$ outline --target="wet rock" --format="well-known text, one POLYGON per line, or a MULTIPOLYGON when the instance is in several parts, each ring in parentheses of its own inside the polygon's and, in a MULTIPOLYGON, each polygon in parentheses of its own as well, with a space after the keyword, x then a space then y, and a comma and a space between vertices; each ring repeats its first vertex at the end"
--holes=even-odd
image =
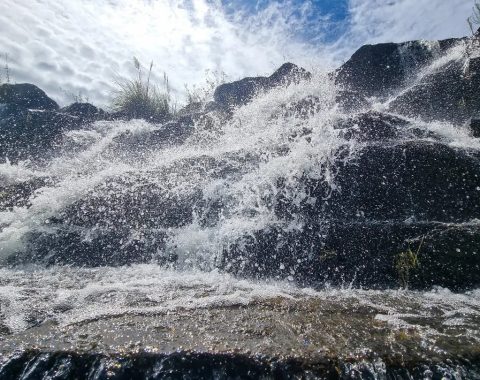
POLYGON ((477 274, 480 267, 480 258, 477 247, 480 241, 480 230, 475 222, 480 217, 480 157, 472 152, 456 149, 437 143, 396 142, 391 144, 371 145, 364 148, 355 159, 336 166, 335 183, 337 190, 331 193, 319 181, 306 178, 306 201, 296 205, 279 194, 275 208, 278 217, 284 220, 297 220, 302 222, 302 230, 288 232, 277 228, 259 231, 252 236, 245 236, 226 249, 222 266, 235 273, 257 277, 288 277, 306 285, 320 285, 326 283, 343 284, 353 282, 355 286, 374 287, 400 286, 398 270, 394 265, 398 255, 408 251, 409 242, 415 241, 412 247, 418 246, 421 239, 426 237, 422 251, 422 264, 419 273, 411 276, 410 286, 422 289, 437 285, 458 289, 470 289, 480 285, 480 278, 477 274))
POLYGON ((428 43, 415 41, 397 44, 393 43, 362 46, 336 73, 336 82, 348 89, 359 93, 367 97, 372 96, 384 98, 392 95, 404 88, 400 95, 391 102, 389 109, 394 112, 411 117, 418 117, 428 120, 442 120, 450 122, 465 122, 480 109, 480 101, 477 95, 480 90, 479 58, 468 58, 475 55, 479 48, 471 38, 452 39, 428 43), (424 68, 435 59, 447 53, 448 49, 458 45, 465 48, 466 52, 467 65, 465 66, 463 60, 453 60, 440 67, 432 68, 430 73, 421 74, 420 70, 424 68))
POLYGON ((395 116, 373 111, 357 114, 349 118, 340 120, 336 126, 336 128, 342 130, 341 137, 345 138, 346 140, 355 139, 359 141, 382 141, 394 139, 406 134, 410 123, 404 119, 395 116))
POLYGON ((142 133, 133 134, 129 132, 126 132, 114 138, 114 143, 112 148, 116 150, 122 150, 129 153, 133 150, 144 153, 153 149, 156 150, 162 146, 168 146, 181 144, 194 132, 194 124, 202 118, 204 119, 208 117, 201 114, 199 115, 189 115, 180 117, 176 119, 160 125, 151 131, 147 131, 142 133))
POLYGON ((326 205, 321 200, 323 195, 313 183, 309 194, 319 200, 312 212, 311 216, 320 211, 328 215, 355 219, 358 213, 367 219, 382 220, 404 220, 410 218, 418 220, 450 222, 462 222, 477 218, 480 214, 480 157, 477 153, 449 147, 439 143, 415 142, 403 142, 390 145, 368 146, 361 150, 356 157, 345 165, 339 167, 336 176, 335 183, 339 190, 333 193, 326 205))
POLYGON ((116 379, 170 379, 174 378, 205 379, 221 378, 226 379, 252 379, 263 378, 286 379, 294 378, 351 379, 391 378, 400 380, 428 378, 475 378, 479 369, 478 363, 462 360, 406 363, 399 365, 395 363, 384 363, 380 358, 362 359, 326 359, 315 361, 306 361, 288 358, 277 358, 231 353, 213 353, 190 352, 156 353, 143 352, 112 355, 97 353, 55 352, 23 351, 10 356, 0 368, 2 378, 25 380, 29 379, 52 378, 65 379, 69 378, 116 379))
POLYGON ((26 250, 18 251, 7 258, 8 265, 18 265, 34 263, 47 266, 60 265, 71 265, 84 267, 117 266, 154 262, 163 265, 174 262, 176 258, 172 256, 162 254, 165 244, 166 236, 165 232, 148 230, 142 231, 135 231, 124 226, 87 228, 71 225, 60 219, 52 218, 42 231, 32 231, 24 237, 26 250))
POLYGON ((323 109, 325 109, 325 105, 322 103, 320 98, 316 96, 308 96, 298 101, 289 103, 282 106, 278 115, 274 115, 277 117, 294 117, 298 118, 307 119, 311 117, 323 109))
POLYGON ((175 263, 176 257, 165 250, 169 229, 182 227, 193 222, 193 210, 201 204, 202 192, 198 189, 194 189, 190 192, 182 194, 174 194, 171 189, 163 186, 160 180, 158 184, 133 177, 126 179, 120 177, 110 179, 104 184, 93 189, 79 200, 66 207, 48 220, 39 228, 32 231, 24 237, 25 246, 10 256, 8 260, 10 264, 15 265, 34 262, 46 265, 64 264, 82 266, 118 266, 136 263, 155 262, 161 264, 175 263))
POLYGON ((203 102, 193 102, 188 104, 177 112, 176 116, 181 117, 188 116, 193 114, 197 114, 203 112, 205 107, 205 103, 203 102))
POLYGON ((60 112, 76 117, 83 121, 87 121, 104 120, 108 117, 107 113, 103 110, 89 103, 81 103, 77 102, 61 109, 60 112))
POLYGON ((373 45, 365 45, 355 52, 349 60, 336 71, 336 83, 344 86, 348 89, 359 92, 367 96, 384 96, 399 88, 405 81, 421 67, 432 61, 435 57, 444 52, 455 44, 464 40, 462 39, 450 39, 441 41, 429 43, 421 41, 415 41, 400 43, 384 43, 373 45))
POLYGON ((307 71, 291 63, 285 63, 269 77, 255 77, 245 78, 235 82, 222 84, 216 88, 214 95, 214 100, 220 107, 229 108, 245 104, 252 100, 257 93, 271 89, 278 86, 287 85, 291 83, 297 83, 302 80, 308 79, 312 76, 307 71))
POLYGON ((44 91, 43 91, 33 84, 23 83, 25 84, 4 84, 0 86, 0 103, 6 104, 14 110, 19 109, 36 109, 46 111, 54 111, 59 109, 57 103, 47 96, 44 91))
MULTIPOLYGON (((437 120, 462 123, 468 119, 474 111, 472 102, 469 103, 468 90, 468 85, 472 83, 472 78, 465 78, 464 75, 462 62, 454 61, 449 64, 438 71, 425 76, 413 86, 404 92, 391 103, 389 109, 395 112, 411 117, 418 117, 428 121, 437 120)), ((476 91, 480 90, 477 86, 476 91)))
POLYGON ((359 93, 351 91, 339 90, 335 98, 335 103, 326 103, 325 100, 317 96, 309 95, 300 100, 288 103, 280 107, 280 113, 275 115, 277 117, 292 117, 307 119, 312 117, 319 112, 325 110, 330 107, 338 107, 339 111, 347 113, 353 112, 357 112, 368 109, 370 103, 359 93))
POLYGON ((53 111, 46 111, 22 109, 0 119, 0 160, 3 161, 6 157, 13 162, 30 158, 34 160, 40 157, 45 157, 55 146, 64 131, 79 128, 80 122, 77 118, 64 114, 53 111))
POLYGON ((340 110, 344 112, 360 111, 366 109, 371 106, 370 102, 366 98, 361 92, 355 91, 343 90, 339 90, 335 100, 337 105, 338 105, 340 110))
POLYGON ((472 132, 473 137, 478 138, 480 138, 480 119, 472 119, 470 122, 470 128, 472 132))
POLYGON ((12 163, 20 160, 45 158, 52 150, 63 132, 67 130, 78 128, 81 121, 76 117, 66 114, 57 112, 59 106, 36 86, 29 84, 21 84, 15 85, 5 84, 0 87, 0 101, 3 105, 0 110, 0 163, 8 158, 12 163))
POLYGON ((321 287, 327 284, 337 286, 375 288, 391 288, 406 286, 417 289, 428 289, 435 285, 446 287, 453 290, 475 289, 480 283, 479 269, 480 265, 480 229, 476 226, 443 225, 439 223, 405 222, 358 222, 335 220, 306 224, 302 231, 285 232, 279 229, 272 229, 260 231, 253 236, 244 237, 225 250, 222 266, 232 273, 255 278, 271 277, 293 281, 303 286, 321 287), (412 263, 402 261, 411 249, 418 262, 412 263))

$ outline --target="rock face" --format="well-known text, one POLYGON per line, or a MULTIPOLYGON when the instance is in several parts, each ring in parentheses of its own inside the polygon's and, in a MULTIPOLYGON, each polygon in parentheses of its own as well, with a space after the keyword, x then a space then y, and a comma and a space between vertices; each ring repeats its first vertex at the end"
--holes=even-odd
POLYGON ((215 102, 223 108, 228 108, 242 105, 248 102, 260 91, 266 91, 278 86, 287 84, 310 78, 312 75, 305 70, 291 63, 285 63, 269 77, 257 77, 245 78, 235 82, 222 84, 215 90, 214 97, 215 102))
POLYGON ((461 39, 451 39, 428 43, 420 41, 416 41, 397 44, 392 43, 362 46, 336 73, 336 82, 350 90, 356 91, 368 97, 388 98, 393 97, 389 110, 411 117, 418 117, 428 120, 441 120, 451 122, 466 122, 480 106, 479 100, 476 94, 480 80, 478 58, 468 57, 466 66, 463 58, 477 49, 475 41, 467 38, 461 39), (428 67, 436 58, 449 55, 457 56, 457 59, 448 60, 433 67, 428 67))
POLYGON ((103 120, 107 118, 107 113, 103 110, 89 103, 79 103, 77 102, 61 109, 60 112, 72 116, 76 117, 83 121, 88 121, 103 120))
POLYGON ((397 89, 413 74, 421 67, 429 63, 437 56, 444 53, 449 48, 462 40, 457 39, 451 39, 429 44, 422 41, 414 41, 402 43, 383 43, 375 45, 365 45, 355 52, 352 56, 345 64, 340 67, 336 73, 336 82, 353 90, 363 93, 368 96, 379 96, 386 95, 397 89))
POLYGON ((51 99, 39 88, 31 84, 26 83, 24 84, 4 84, 0 86, 0 103, 6 104, 11 109, 36 109, 46 111, 51 111, 58 110, 59 107, 56 102, 51 99))
POLYGON ((0 110, 0 163, 7 158, 14 162, 18 160, 39 156, 52 148, 62 131, 79 127, 80 122, 77 118, 57 112, 59 108, 55 101, 51 99, 39 88, 31 84, 3 84, 0 88, 0 102, 2 106, 0 110))
POLYGON ((22 109, 17 109, 13 112, 9 112, 0 119, 0 162, 2 162, 7 158, 12 162, 23 160, 30 158, 35 160, 46 155, 55 145, 56 139, 60 137, 63 131, 74 129, 80 127, 80 121, 76 118, 53 111, 22 109))
POLYGON ((326 283, 339 284, 351 283, 355 286, 380 287, 410 286, 416 288, 427 288, 436 284, 458 290, 472 288, 480 285, 480 229, 477 221, 480 215, 480 154, 453 148, 438 143, 399 142, 403 129, 407 129, 408 122, 394 117, 366 114, 361 120, 372 128, 363 133, 356 128, 350 134, 359 133, 358 138, 384 142, 390 139, 391 144, 369 145, 359 151, 356 158, 345 163, 336 163, 335 185, 339 190, 331 193, 316 180, 305 178, 305 191, 314 202, 295 205, 280 193, 276 201, 276 215, 283 220, 301 220, 304 224, 303 230, 286 233, 279 229, 261 230, 253 236, 246 236, 225 251, 225 264, 231 271, 257 277, 266 275, 284 277, 286 273, 305 285, 326 283), (416 255, 417 262, 401 262, 409 249, 416 255), (376 133, 377 126, 385 127, 376 133))
POLYGON ((470 123, 470 127, 472 132, 473 137, 478 138, 480 138, 480 119, 472 119, 470 123))

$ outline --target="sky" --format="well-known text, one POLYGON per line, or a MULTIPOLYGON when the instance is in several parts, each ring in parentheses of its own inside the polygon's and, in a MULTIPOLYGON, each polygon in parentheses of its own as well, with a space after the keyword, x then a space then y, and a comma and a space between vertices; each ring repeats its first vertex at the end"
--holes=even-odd
MULTIPOLYGON (((146 66, 154 62, 154 79, 159 80, 167 72, 174 96, 180 104, 184 102, 185 84, 201 86, 207 76, 214 72, 223 72, 232 80, 258 75, 269 75, 284 62, 289 61, 311 70, 331 70, 347 60, 356 49, 366 43, 397 42, 419 39, 430 40, 464 36, 470 33, 466 19, 472 13, 473 0, 314 0, 308 1, 286 0, 69 0, 0 0, 0 67, 4 67, 7 54, 11 82, 20 83, 27 82, 36 84, 62 105, 70 103, 80 94, 91 102, 107 108, 115 87, 115 81, 134 74, 133 59, 134 55, 146 66)), ((5 70, 0 70, 2 78, 5 82, 5 70)))

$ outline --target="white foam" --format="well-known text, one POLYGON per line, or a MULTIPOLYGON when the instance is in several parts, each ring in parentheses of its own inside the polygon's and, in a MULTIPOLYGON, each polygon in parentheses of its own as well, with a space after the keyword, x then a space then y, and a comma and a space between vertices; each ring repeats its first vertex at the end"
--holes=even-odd
MULTIPOLYGON (((388 290, 384 291, 341 288, 328 288, 321 290, 294 287, 290 282, 274 281, 256 281, 241 279, 216 271, 205 272, 196 270, 182 271, 164 268, 154 265, 135 265, 127 267, 94 269, 57 267, 48 269, 35 267, 20 269, 0 269, 0 302, 3 306, 0 315, 0 322, 16 332, 26 329, 35 321, 54 320, 63 325, 109 316, 128 314, 154 314, 182 308, 204 308, 235 305, 246 305, 279 297, 295 300, 311 298, 335 302, 341 308, 373 307, 378 313, 375 319, 385 322, 398 329, 413 328, 424 334, 433 336, 441 334, 441 326, 453 326, 472 329, 474 333, 471 338, 480 340, 476 319, 480 310, 480 290, 457 294, 445 289, 436 289, 426 292, 388 290)), ((319 313, 323 312, 319 302, 319 313)))

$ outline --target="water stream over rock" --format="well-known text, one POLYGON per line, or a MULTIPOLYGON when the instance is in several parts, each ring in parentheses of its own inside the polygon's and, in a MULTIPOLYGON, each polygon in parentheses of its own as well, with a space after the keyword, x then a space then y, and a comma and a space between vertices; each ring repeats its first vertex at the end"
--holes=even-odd
POLYGON ((471 89, 480 74, 468 69, 476 59, 470 52, 475 41, 462 39, 430 44, 416 42, 361 50, 334 75, 320 72, 309 73, 287 64, 269 78, 250 78, 217 88, 214 100, 197 111, 159 125, 140 120, 77 121, 64 126, 41 150, 15 146, 29 140, 31 120, 55 118, 56 110, 7 111, 0 124, 0 130, 11 128, 3 136, 1 153, 21 152, 0 163, 0 365, 0 374, 28 379, 47 373, 90 378, 133 377, 166 378, 188 367, 192 377, 316 376, 327 378, 397 378, 449 376, 461 379, 479 376, 480 260, 480 140, 474 137, 466 121, 478 107, 471 89), (372 84, 367 86, 355 71, 362 65, 372 64, 372 84), (384 57, 377 62, 363 61, 362 54, 384 57), (446 85, 459 90, 438 98, 446 85), (18 125, 23 137, 16 139, 11 120, 18 125), (24 353, 10 356, 19 347, 24 353), (430 109, 421 104, 428 97, 430 109))

